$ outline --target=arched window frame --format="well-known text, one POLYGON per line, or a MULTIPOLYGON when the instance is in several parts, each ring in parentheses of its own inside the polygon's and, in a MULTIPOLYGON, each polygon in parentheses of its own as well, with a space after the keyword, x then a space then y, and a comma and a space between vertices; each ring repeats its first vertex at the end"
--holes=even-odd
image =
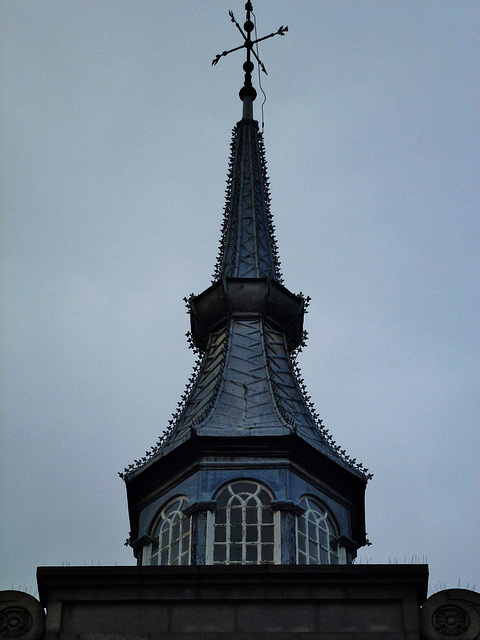
POLYGON ((257 480, 247 479, 236 479, 221 487, 216 494, 216 509, 208 514, 206 563, 210 565, 280 564, 280 513, 272 509, 271 502, 274 498, 272 491, 265 485, 257 480), (221 504, 227 496, 225 507, 221 504), (249 485, 252 491, 246 491, 249 485))
POLYGON ((296 564, 346 564, 346 550, 339 545, 338 527, 329 509, 319 501, 311 496, 303 496, 299 502, 299 506, 306 510, 296 517, 296 564))
POLYGON ((178 496, 166 503, 161 510, 152 527, 150 536, 151 542, 143 550, 142 564, 154 566, 191 565, 191 518, 183 513, 190 503, 185 496, 178 496))

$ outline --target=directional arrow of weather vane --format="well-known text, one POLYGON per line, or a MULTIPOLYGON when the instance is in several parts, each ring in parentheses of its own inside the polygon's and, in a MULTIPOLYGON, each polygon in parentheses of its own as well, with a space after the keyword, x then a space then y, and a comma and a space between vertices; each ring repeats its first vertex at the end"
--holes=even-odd
POLYGON ((244 26, 245 32, 236 20, 232 11, 229 11, 230 18, 241 34, 244 40, 243 44, 228 51, 225 51, 220 54, 218 54, 212 62, 212 65, 216 65, 221 58, 235 51, 245 48, 247 49, 247 60, 250 61, 250 52, 253 54, 263 72, 267 74, 266 68, 253 49, 253 45, 277 35, 284 36, 288 30, 288 26, 281 26, 277 31, 265 36, 252 41, 251 38, 251 33, 254 29, 254 25, 250 18, 250 12, 253 10, 251 2, 247 2, 245 7, 247 11, 247 17, 244 26))

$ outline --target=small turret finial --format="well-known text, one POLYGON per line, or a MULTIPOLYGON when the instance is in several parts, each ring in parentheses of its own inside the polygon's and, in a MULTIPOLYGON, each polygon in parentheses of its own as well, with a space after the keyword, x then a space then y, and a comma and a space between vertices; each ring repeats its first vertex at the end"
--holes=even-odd
POLYGON ((243 30, 236 20, 232 11, 229 11, 230 18, 241 34, 244 40, 243 44, 230 50, 217 55, 211 65, 215 65, 219 62, 220 58, 240 49, 246 48, 247 52, 247 58, 243 66, 245 73, 244 84, 239 93, 240 98, 244 106, 243 118, 248 119, 253 119, 253 102, 258 94, 252 84, 252 73, 254 65, 251 59, 252 53, 260 68, 266 75, 267 73, 265 66, 258 56, 253 47, 257 43, 277 35, 283 36, 288 30, 288 26, 282 26, 275 32, 263 37, 252 40, 251 33, 256 28, 251 19, 251 15, 253 11, 252 3, 249 1, 245 3, 246 19, 243 30))

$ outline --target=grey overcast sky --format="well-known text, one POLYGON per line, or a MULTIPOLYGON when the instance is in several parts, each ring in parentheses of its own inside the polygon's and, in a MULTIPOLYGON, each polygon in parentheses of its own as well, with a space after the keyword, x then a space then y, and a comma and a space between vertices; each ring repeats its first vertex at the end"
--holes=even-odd
MULTIPOLYGON (((189 327, 182 297, 209 286, 220 234, 231 127, 241 118, 242 53, 235 53, 211 67, 214 55, 241 43, 227 10, 243 22, 243 0, 40 0, 1 0, 2 140, 1 160, 3 329, 2 418, 1 588, 35 590, 37 565, 133 564, 133 555, 123 544, 129 530, 124 486, 116 473, 152 446, 176 407, 194 363, 184 336, 189 327)), ((367 490, 367 527, 372 546, 359 551, 361 562, 428 561, 432 588, 480 585, 479 344, 479 3, 462 0, 256 0, 259 36, 288 23, 289 34, 264 42, 265 138, 275 221, 286 286, 313 297, 306 323, 310 339, 300 362, 310 392, 325 423, 341 446, 376 473, 367 490)))

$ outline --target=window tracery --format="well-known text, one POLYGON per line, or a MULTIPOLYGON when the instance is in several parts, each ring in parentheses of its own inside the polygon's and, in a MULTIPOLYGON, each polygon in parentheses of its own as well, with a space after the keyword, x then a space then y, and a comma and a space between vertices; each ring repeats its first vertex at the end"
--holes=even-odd
POLYGON ((297 564, 339 564, 340 558, 336 527, 328 511, 311 498, 303 497, 299 504, 305 509, 304 513, 296 517, 297 559, 297 564))
POLYGON ((230 483, 219 492, 216 502, 216 510, 213 516, 213 546, 210 564, 271 564, 277 561, 278 545, 278 537, 276 520, 271 505, 272 495, 268 489, 259 483, 252 481, 242 480, 230 483))
POLYGON ((184 497, 179 497, 170 502, 162 509, 151 535, 151 543, 146 549, 146 558, 143 564, 154 565, 190 565, 191 523, 189 518, 182 512, 188 506, 188 500, 184 497))

